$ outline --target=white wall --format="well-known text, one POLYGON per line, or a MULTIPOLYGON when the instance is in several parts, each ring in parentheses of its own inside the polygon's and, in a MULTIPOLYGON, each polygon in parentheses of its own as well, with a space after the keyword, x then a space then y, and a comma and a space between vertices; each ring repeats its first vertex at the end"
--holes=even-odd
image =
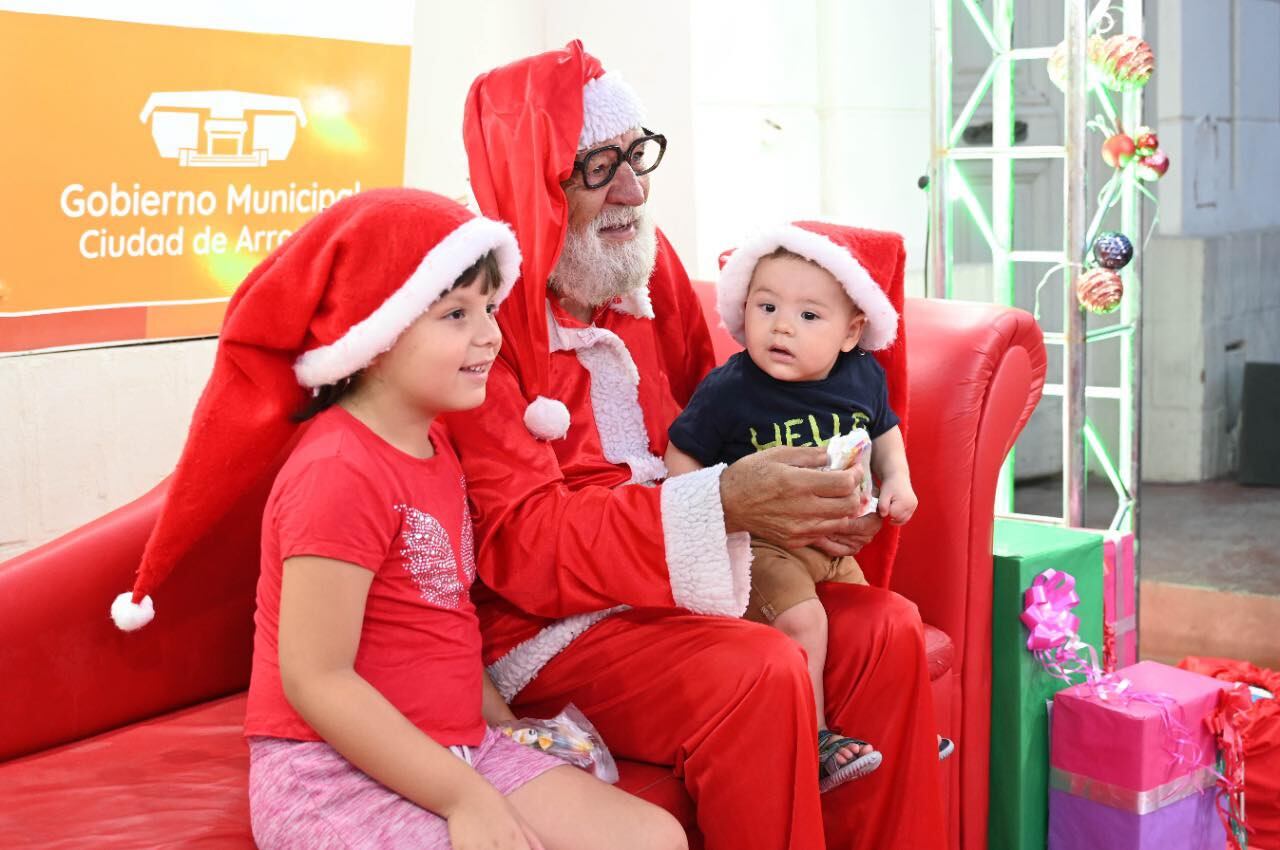
POLYGON ((1160 184, 1162 234, 1180 236, 1216 236, 1280 226, 1280 109, 1280 4, 1274 0, 1162 0, 1153 11, 1156 23, 1152 36, 1157 49, 1158 125, 1161 142, 1173 161, 1170 171, 1160 184))
POLYGON ((905 234, 909 268, 917 281, 924 259, 925 198, 915 182, 927 169, 929 150, 929 32, 927 3, 898 4, 892 9, 868 0, 796 0, 789 2, 702 0, 693 4, 692 80, 696 158, 697 252, 684 257, 692 272, 705 278, 715 273, 719 254, 762 225, 799 217, 821 217, 905 234), (903 56, 919 57, 925 61, 903 62, 903 56))
POLYGON ((1154 85, 1160 140, 1173 161, 1169 174, 1156 186, 1160 202, 1160 235, 1147 250, 1146 296, 1144 472, 1149 480, 1194 481, 1228 474, 1235 469, 1243 369, 1245 361, 1280 362, 1280 89, 1280 2, 1273 0, 1168 0, 1151 6, 1151 30, 1158 64, 1154 85))
POLYGON ((191 413, 212 365, 214 340, 195 341, 28 355, 0 359, 0 399, 3 406, 0 434, 0 560, 30 549, 129 501, 149 489, 170 471, 181 449, 191 413))
POLYGON ((415 26, 406 171, 406 183, 457 197, 469 196, 466 161, 461 132, 464 103, 471 82, 480 72, 537 52, 560 47, 573 38, 580 38, 588 51, 600 58, 606 70, 617 70, 636 89, 647 110, 652 129, 665 133, 669 140, 668 152, 652 183, 651 204, 657 221, 683 257, 694 254, 692 107, 690 96, 690 0, 654 0, 639 16, 631 6, 584 3, 579 0, 539 0, 525 3, 508 0, 476 0, 463 4, 422 5, 415 26))
POLYGON ((1280 228, 1215 237, 1156 237, 1148 251, 1144 375, 1144 476, 1150 481, 1196 481, 1228 475, 1236 468, 1244 365, 1246 361, 1280 362, 1280 228))

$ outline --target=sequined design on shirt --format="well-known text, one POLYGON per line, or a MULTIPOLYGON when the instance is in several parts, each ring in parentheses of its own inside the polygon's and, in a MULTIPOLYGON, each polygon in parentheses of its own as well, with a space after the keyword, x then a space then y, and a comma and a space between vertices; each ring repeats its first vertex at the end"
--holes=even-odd
POLYGON ((400 536, 404 544, 400 551, 405 560, 405 567, 410 573, 424 600, 438 607, 460 609, 468 591, 460 579, 457 560, 447 532, 436 518, 415 508, 401 504, 394 508, 404 516, 404 526, 400 536))
POLYGON ((462 567, 469 583, 474 581, 476 577, 476 563, 474 555, 473 523, 468 502, 465 475, 459 479, 463 496, 462 501, 462 536, 461 543, 462 567))

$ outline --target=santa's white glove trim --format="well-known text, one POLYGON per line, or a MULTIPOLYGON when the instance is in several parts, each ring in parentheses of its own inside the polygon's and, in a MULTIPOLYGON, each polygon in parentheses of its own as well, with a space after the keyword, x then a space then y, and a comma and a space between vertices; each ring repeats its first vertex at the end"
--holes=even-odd
POLYGON ((662 486, 661 507, 665 548, 672 593, 676 605, 695 613, 740 617, 746 609, 749 595, 751 554, 749 536, 746 532, 726 533, 720 493, 720 476, 726 466, 719 464, 667 480, 662 486))

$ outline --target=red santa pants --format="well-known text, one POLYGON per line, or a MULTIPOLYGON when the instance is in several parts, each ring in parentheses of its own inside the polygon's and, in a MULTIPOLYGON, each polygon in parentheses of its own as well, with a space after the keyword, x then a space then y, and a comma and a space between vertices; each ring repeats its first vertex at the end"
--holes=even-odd
POLYGON ((829 615, 829 649, 825 679, 828 719, 846 734, 868 740, 885 755, 879 770, 820 796, 817 778, 817 734, 813 696, 801 648, 775 629, 750 622, 650 609, 627 611, 596 624, 551 661, 515 699, 517 714, 551 716, 571 700, 592 720, 615 755, 648 762, 673 765, 697 806, 697 820, 708 850, 817 850, 821 848, 937 850, 946 844, 933 711, 920 620, 914 605, 896 594, 867 586, 836 584, 818 588, 829 615))

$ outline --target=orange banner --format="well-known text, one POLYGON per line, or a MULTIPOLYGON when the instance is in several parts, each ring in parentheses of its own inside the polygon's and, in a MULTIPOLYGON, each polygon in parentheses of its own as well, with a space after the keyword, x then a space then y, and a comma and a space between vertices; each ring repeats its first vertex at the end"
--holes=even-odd
POLYGON ((0 79, 4 89, 5 129, 0 135, 0 223, 0 353, 217 333, 226 299, 254 266, 295 229, 324 207, 360 189, 403 183, 410 49, 406 46, 0 12, 0 79))

